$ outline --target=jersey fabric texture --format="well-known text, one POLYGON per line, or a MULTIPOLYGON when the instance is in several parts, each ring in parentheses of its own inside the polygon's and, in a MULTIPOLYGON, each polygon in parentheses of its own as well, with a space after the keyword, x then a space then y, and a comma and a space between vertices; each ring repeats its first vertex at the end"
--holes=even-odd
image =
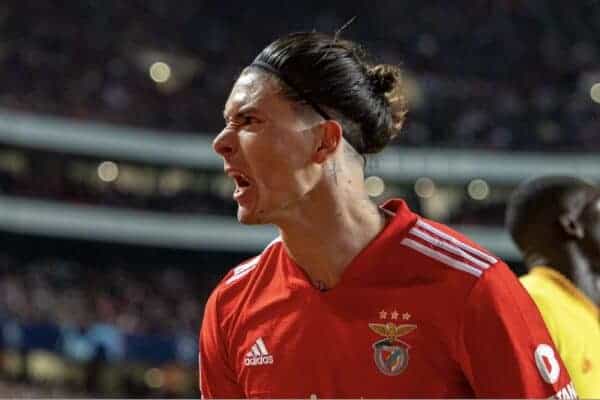
POLYGON ((382 207, 395 215, 382 232, 355 257, 345 270, 338 285, 327 291, 316 290, 302 269, 289 257, 281 241, 277 238, 260 255, 241 264, 228 273, 207 301, 200 337, 200 388, 204 398, 315 398, 487 397, 520 398, 576 397, 568 375, 533 301, 507 266, 471 241, 445 226, 425 219, 412 212, 402 200, 391 200, 382 207))
POLYGON ((546 323, 548 329, 572 379, 574 387, 581 398, 600 398, 600 311, 598 307, 564 276, 554 269, 542 266, 538 266, 532 269, 528 274, 521 277, 521 281, 536 303, 546 323))

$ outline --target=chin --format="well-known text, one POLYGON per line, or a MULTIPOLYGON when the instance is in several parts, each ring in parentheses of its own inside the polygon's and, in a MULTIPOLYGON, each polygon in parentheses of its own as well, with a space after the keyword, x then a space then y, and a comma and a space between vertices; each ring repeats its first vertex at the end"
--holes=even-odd
POLYGON ((260 224, 260 222, 248 216, 241 216, 239 214, 237 218, 239 223, 246 225, 256 225, 260 224))
POLYGON ((253 210, 249 210, 245 208, 238 206, 237 217, 238 221, 242 224, 247 225, 256 225, 265 224, 266 222, 261 219, 253 210))

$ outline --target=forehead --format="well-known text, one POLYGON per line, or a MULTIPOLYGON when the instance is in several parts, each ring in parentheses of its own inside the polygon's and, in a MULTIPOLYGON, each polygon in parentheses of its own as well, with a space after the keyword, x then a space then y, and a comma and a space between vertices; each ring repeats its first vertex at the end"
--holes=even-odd
POLYGON ((242 73, 235 83, 225 105, 225 115, 230 115, 250 108, 257 109, 264 112, 281 112, 282 108, 290 107, 290 101, 283 96, 281 88, 276 78, 268 74, 251 70, 242 73))

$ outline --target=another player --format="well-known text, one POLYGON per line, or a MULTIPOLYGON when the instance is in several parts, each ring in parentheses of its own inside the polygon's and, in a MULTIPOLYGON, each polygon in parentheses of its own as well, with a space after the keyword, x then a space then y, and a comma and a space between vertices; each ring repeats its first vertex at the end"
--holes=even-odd
POLYGON ((445 226, 416 215, 398 198, 379 207, 370 201, 364 186, 363 154, 380 152, 399 131, 407 109, 396 66, 369 64, 356 44, 320 33, 298 33, 282 37, 265 48, 237 79, 225 107, 226 126, 214 141, 214 150, 223 158, 225 172, 235 180, 239 222, 246 224, 276 224, 281 234, 257 256, 234 268, 215 289, 207 304, 200 339, 201 390, 204 397, 335 398, 461 397, 546 398, 557 393, 564 398, 575 397, 569 378, 534 303, 505 264, 473 242, 445 226))
POLYGON ((531 271, 520 279, 539 307, 556 346, 572 378, 576 390, 582 398, 600 398, 600 289, 598 285, 600 281, 600 189, 591 183, 572 177, 548 176, 524 182, 512 195, 507 211, 507 228, 523 254, 525 263, 531 271))

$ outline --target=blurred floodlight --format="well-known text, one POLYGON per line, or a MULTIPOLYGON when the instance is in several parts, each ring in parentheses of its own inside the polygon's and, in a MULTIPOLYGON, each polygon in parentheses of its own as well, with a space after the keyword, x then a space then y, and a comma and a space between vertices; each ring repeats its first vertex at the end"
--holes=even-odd
POLYGON ((203 60, 199 59, 197 54, 189 54, 182 52, 176 52, 171 49, 167 51, 151 49, 145 46, 139 48, 134 46, 126 49, 127 55, 131 62, 144 74, 148 76, 156 85, 156 90, 165 95, 171 95, 186 86, 203 71, 204 67, 203 60))
POLYGON ((435 184, 433 180, 427 177, 420 177, 415 183, 414 188, 415 192, 419 197, 424 198, 431 198, 434 194, 436 189, 435 184))
POLYGON ((164 62, 155 62, 149 67, 149 72, 151 79, 157 83, 164 83, 168 81, 171 77, 171 69, 169 65, 164 62))
POLYGON ((475 200, 483 200, 487 198, 490 194, 490 190, 489 186, 487 182, 481 179, 473 179, 468 185, 467 191, 470 197, 475 200))
POLYGON ((119 169, 116 163, 109 161, 105 161, 100 163, 97 169, 98 176, 102 181, 107 182, 113 182, 118 178, 119 174, 119 169))
POLYGON ((597 103, 600 103, 600 82, 593 84, 590 90, 590 95, 593 101, 597 103))
POLYGON ((148 387, 155 389, 162 387, 164 383, 164 374, 160 369, 156 368, 152 368, 147 370, 144 376, 144 379, 148 387))
POLYGON ((378 176, 371 176, 365 179, 365 185, 367 192, 370 197, 378 197, 384 192, 385 188, 385 184, 382 178, 378 176))

